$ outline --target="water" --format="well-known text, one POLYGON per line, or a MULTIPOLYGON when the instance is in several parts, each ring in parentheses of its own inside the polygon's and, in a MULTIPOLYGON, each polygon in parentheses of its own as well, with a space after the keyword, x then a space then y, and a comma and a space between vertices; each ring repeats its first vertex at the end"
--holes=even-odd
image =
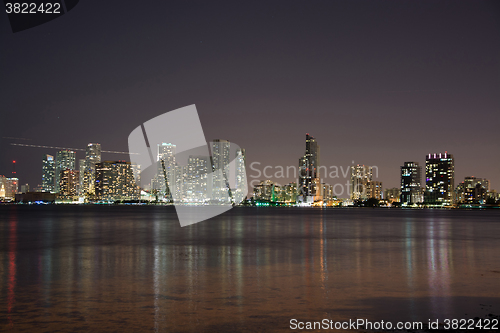
POLYGON ((289 331, 290 319, 295 318, 301 321, 342 320, 365 318, 375 321, 417 320, 427 323, 429 319, 481 317, 489 313, 500 315, 500 211, 351 209, 263 208, 236 208, 220 216, 198 224, 180 228, 173 207, 117 206, 0 206, 0 329, 7 331, 157 331, 236 332, 289 331))

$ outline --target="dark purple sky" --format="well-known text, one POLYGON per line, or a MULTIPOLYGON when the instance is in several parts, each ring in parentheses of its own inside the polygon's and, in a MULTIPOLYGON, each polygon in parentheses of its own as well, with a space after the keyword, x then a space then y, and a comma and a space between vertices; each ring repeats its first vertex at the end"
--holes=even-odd
MULTIPOLYGON (((10 146, 11 142, 82 148, 89 142, 101 142, 103 150, 127 151, 127 136, 138 125, 162 113, 196 103, 207 140, 226 139, 247 149, 248 165, 256 160, 264 165, 297 166, 299 157, 304 153, 306 132, 316 137, 321 147, 320 164, 348 167, 352 162, 379 166, 379 179, 388 187, 399 186, 399 167, 405 161, 416 161, 424 165, 426 153, 447 151, 456 157, 456 184, 468 175, 489 178, 493 188, 500 189, 499 125, 500 93, 500 3, 496 1, 331 1, 248 1, 244 4, 240 1, 81 1, 72 11, 49 23, 15 34, 11 33, 6 14, 0 14, 0 64, 1 136, 26 138, 31 140, 0 139, 0 174, 10 175, 12 159, 17 160, 18 177, 32 186, 41 183, 41 158, 44 153, 55 154, 56 150, 10 146)), ((103 159, 124 159, 128 156, 104 154, 103 159)), ((326 179, 331 185, 346 180, 326 179)), ((277 179, 282 185, 293 179, 277 179)))

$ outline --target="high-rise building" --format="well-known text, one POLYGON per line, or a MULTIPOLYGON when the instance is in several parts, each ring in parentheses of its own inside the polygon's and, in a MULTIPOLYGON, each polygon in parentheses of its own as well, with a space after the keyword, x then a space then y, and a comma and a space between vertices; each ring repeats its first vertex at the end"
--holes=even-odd
POLYGON ((74 170, 75 168, 75 159, 76 155, 74 151, 68 150, 62 150, 57 152, 56 156, 55 165, 55 192, 58 193, 60 192, 60 186, 59 188, 61 173, 62 171, 67 169, 74 170))
POLYGON ((488 197, 488 193, 490 190, 489 180, 484 178, 470 177, 465 177, 464 181, 457 186, 456 191, 456 201, 463 204, 480 203, 485 203, 488 197))
POLYGON ((320 181, 318 172, 320 147, 315 138, 306 133, 306 148, 304 156, 299 159, 299 173, 298 194, 303 202, 313 202, 316 198, 320 197, 320 181))
POLYGON ((0 200, 4 200, 6 196, 6 177, 2 175, 0 175, 0 200))
POLYGON ((55 193, 55 161, 53 156, 51 155, 45 154, 43 158, 42 165, 42 188, 43 192, 55 193))
POLYGON ((78 167, 79 173, 79 191, 78 195, 81 197, 84 197, 85 195, 85 174, 86 160, 84 159, 79 159, 79 169, 78 167))
POLYGON ((175 156, 176 154, 176 145, 168 143, 157 144, 157 170, 156 174, 151 181, 151 189, 155 191, 160 197, 165 198, 170 201, 175 193, 176 181, 176 174, 175 170, 177 165, 175 156), (167 178, 167 182, 165 182, 165 174, 167 178))
POLYGON ((426 187, 424 197, 424 203, 431 205, 449 205, 454 203, 455 192, 454 181, 454 159, 452 154, 445 153, 434 154, 428 154, 426 157, 426 187))
POLYGON ((80 181, 79 182, 80 174, 79 170, 66 169, 61 171, 60 183, 59 186, 60 190, 59 193, 59 197, 63 199, 71 199, 75 198, 78 194, 80 181))
POLYGON ((421 190, 421 168, 417 162, 405 162, 403 166, 401 166, 401 194, 400 201, 402 206, 410 206, 419 204, 423 202, 423 194, 421 190))
POLYGON ((184 183, 185 189, 185 194, 184 201, 188 203, 203 204, 208 203, 211 197, 212 184, 211 183, 212 180, 210 176, 212 169, 210 157, 206 156, 189 156, 187 168, 187 176, 184 183))
POLYGON ((11 177, 13 178, 6 178, 4 179, 5 185, 5 199, 11 200, 15 200, 15 196, 18 192, 19 180, 18 178, 11 177))
POLYGON ((371 196, 371 188, 369 188, 373 173, 372 171, 372 167, 363 165, 357 165, 355 166, 351 166, 350 187, 350 194, 351 200, 368 200, 371 196))
POLYGON ((263 180, 258 184, 254 186, 253 191, 253 197, 255 201, 272 201, 273 197, 275 197, 275 183, 270 180, 263 180))
POLYGON ((382 198, 382 182, 378 181, 372 181, 369 181, 367 185, 367 192, 368 198, 372 198, 374 199, 381 200, 382 198))
POLYGON ((107 202, 112 202, 120 200, 137 200, 140 194, 139 190, 135 182, 132 167, 130 162, 120 161, 104 161, 96 164, 96 175, 95 192, 97 200, 107 202))
POLYGON ((217 204, 226 204, 231 202, 229 179, 230 148, 230 142, 226 140, 215 139, 212 143, 212 168, 213 172, 212 177, 212 203, 217 204))
POLYGON ((247 190, 246 167, 246 155, 245 149, 236 149, 236 158, 235 160, 236 164, 235 168, 236 174, 236 178, 235 187, 234 191, 233 196, 237 204, 246 198, 247 190))
POLYGON ((101 145, 97 143, 89 143, 86 148, 85 162, 83 178, 83 188, 81 192, 83 196, 90 197, 95 194, 96 164, 101 162, 101 145))

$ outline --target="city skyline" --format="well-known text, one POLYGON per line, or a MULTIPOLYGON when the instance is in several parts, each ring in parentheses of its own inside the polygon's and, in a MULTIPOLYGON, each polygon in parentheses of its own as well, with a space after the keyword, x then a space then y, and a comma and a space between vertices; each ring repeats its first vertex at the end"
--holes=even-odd
MULTIPOLYGON (((57 152, 55 161, 53 156, 44 153, 42 161, 42 183, 37 185, 31 192, 46 192, 55 193, 63 200, 79 197, 80 202, 103 200, 137 200, 142 198, 139 189, 145 190, 159 198, 181 202, 223 204, 234 200, 232 191, 241 192, 242 182, 246 177, 246 150, 238 148, 235 153, 236 173, 229 176, 230 142, 226 140, 216 139, 211 142, 211 156, 189 156, 187 165, 179 165, 176 161, 176 145, 166 142, 157 145, 157 157, 156 174, 151 178, 149 183, 141 183, 141 166, 121 160, 117 161, 105 161, 101 164, 101 144, 90 142, 85 150, 85 159, 79 159, 79 169, 76 168, 76 153, 66 148, 57 152), (100 180, 96 180, 98 169, 109 170, 109 166, 104 165, 128 165, 127 171, 130 175, 125 183, 115 184, 109 179, 109 187, 113 186, 128 194, 124 196, 103 196, 102 171, 100 180), (165 176, 170 184, 165 193, 165 176), (228 182, 230 177, 235 177, 233 185, 228 182), (93 187, 100 187, 100 194, 94 191, 93 187)), ((244 185, 252 187, 248 197, 262 196, 267 201, 279 201, 286 197, 287 202, 294 202, 298 204, 313 204, 320 201, 325 203, 338 198, 348 198, 353 202, 371 199, 394 201, 395 196, 402 206, 422 205, 449 205, 459 203, 485 203, 490 194, 498 200, 498 194, 490 185, 490 179, 468 176, 455 187, 455 171, 453 154, 446 153, 430 153, 426 155, 425 177, 422 181, 422 168, 418 162, 405 162, 400 168, 400 186, 395 188, 383 187, 383 183, 378 180, 378 166, 354 165, 344 171, 341 166, 342 177, 347 180, 344 191, 342 181, 326 182, 336 178, 328 178, 330 169, 320 163, 320 145, 312 135, 305 133, 305 154, 299 161, 296 172, 297 176, 296 180, 286 184, 274 182, 268 177, 255 178, 244 185), (338 184, 342 187, 341 193, 337 193, 338 184)), ((2 176, 4 186, 0 189, 5 196, 5 179, 14 181, 20 193, 30 192, 30 185, 16 178, 2 176)), ((12 176, 18 177, 15 171, 12 176)), ((250 170, 257 170, 250 166, 250 170)))

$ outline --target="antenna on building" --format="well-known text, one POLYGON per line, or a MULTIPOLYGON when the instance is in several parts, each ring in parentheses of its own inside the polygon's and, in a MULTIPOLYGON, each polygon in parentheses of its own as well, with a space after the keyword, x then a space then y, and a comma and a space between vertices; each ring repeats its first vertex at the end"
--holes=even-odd
POLYGON ((13 160, 12 165, 13 165, 12 178, 17 178, 16 176, 16 172, 15 168, 16 162, 17 161, 13 160))

